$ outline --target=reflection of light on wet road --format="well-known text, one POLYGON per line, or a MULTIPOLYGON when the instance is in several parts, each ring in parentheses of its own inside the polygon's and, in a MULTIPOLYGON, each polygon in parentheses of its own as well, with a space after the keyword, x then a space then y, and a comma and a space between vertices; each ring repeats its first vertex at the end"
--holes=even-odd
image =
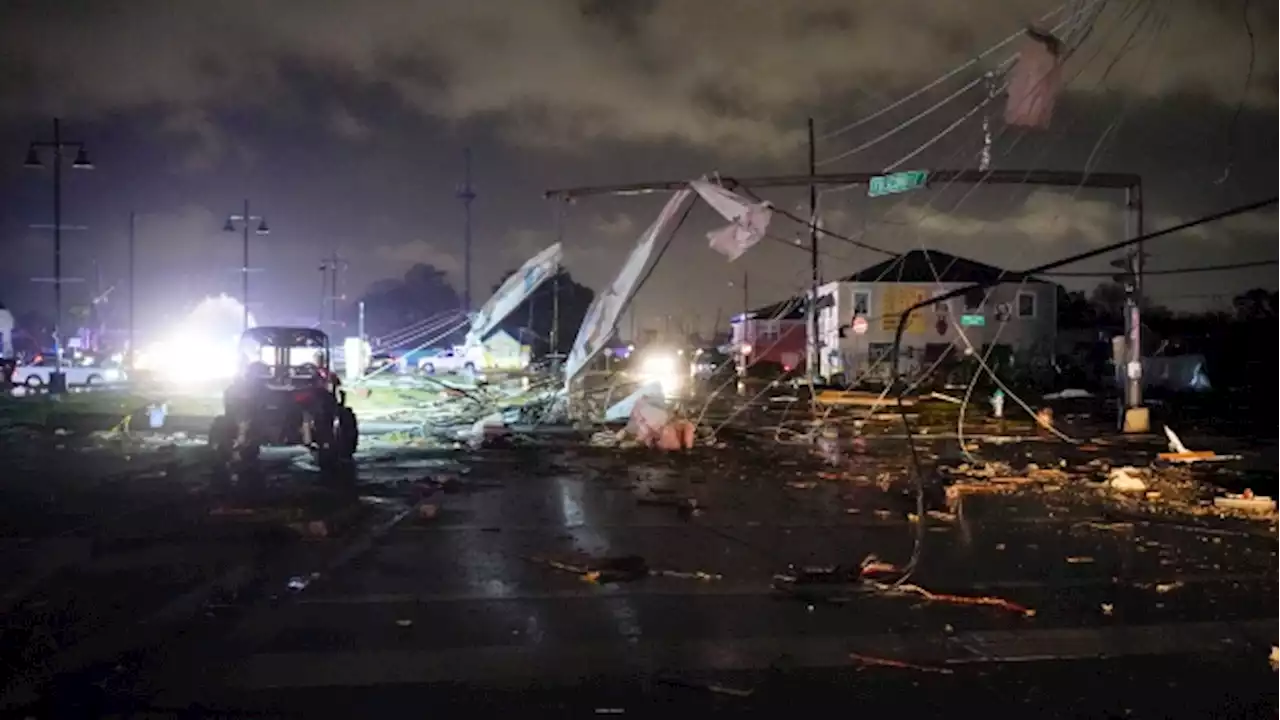
MULTIPOLYGON (((594 522, 584 498, 586 483, 581 479, 557 477, 554 481, 559 493, 563 526, 575 530, 576 544, 581 551, 597 558, 613 555, 610 541, 599 529, 599 524, 594 522)), ((635 609, 625 589, 621 589, 606 605, 615 622, 619 636, 631 643, 637 642, 641 633, 635 609)))
POLYGON ((559 497, 563 526, 577 531, 575 535, 579 549, 592 555, 602 556, 610 554, 611 548, 608 539, 601 535, 597 526, 589 520, 583 503, 585 483, 579 479, 558 477, 554 479, 559 497))

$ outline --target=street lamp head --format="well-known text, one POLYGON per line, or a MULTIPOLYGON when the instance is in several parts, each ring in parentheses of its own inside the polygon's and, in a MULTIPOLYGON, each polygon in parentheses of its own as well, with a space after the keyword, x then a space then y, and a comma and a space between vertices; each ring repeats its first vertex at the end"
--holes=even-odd
POLYGON ((235 226, 232 218, 228 217, 224 225, 223 232, 235 232, 235 226))
POLYGON ((40 159, 36 146, 30 146, 24 162, 24 167, 38 169, 43 168, 43 164, 40 159))
POLYGON ((78 151, 72 165, 72 168, 86 170, 94 169, 94 165, 89 159, 88 155, 85 149, 82 146, 78 151))
POLYGON ((269 228, 264 217, 264 219, 261 219, 258 227, 255 234, 262 235, 266 235, 270 233, 269 228))

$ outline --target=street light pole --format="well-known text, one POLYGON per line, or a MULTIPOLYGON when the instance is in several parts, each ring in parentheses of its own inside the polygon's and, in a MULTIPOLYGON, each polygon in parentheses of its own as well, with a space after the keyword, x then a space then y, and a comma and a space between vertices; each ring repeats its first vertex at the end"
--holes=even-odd
POLYGON ((53 150, 53 189, 54 275, 53 280, 55 292, 54 313, 55 368, 50 378, 49 389, 50 394, 59 394, 66 391, 65 373, 63 373, 62 302, 61 189, 63 154, 64 149, 76 149, 77 153, 72 165, 76 169, 92 169, 83 143, 74 141, 64 141, 62 137, 60 119, 53 118, 53 141, 34 141, 30 142, 25 166, 35 168, 43 167, 39 157, 39 149, 49 149, 53 150))
POLYGON ((259 223, 255 232, 259 235, 266 235, 270 233, 264 217, 250 215, 250 201, 246 198, 243 204, 243 213, 238 215, 229 215, 223 231, 234 232, 236 223, 240 222, 242 226, 242 292, 243 314, 243 329, 247 330, 249 326, 249 308, 250 298, 249 294, 250 250, 250 222, 256 219, 259 223))
POLYGON ((242 276, 243 330, 247 330, 249 326, 249 226, 250 211, 249 206, 249 199, 244 199, 243 215, 244 221, 242 225, 243 258, 242 267, 242 276))
POLYGON ((130 370, 134 370, 134 360, 136 352, 136 314, 136 237, 137 213, 131 211, 129 221, 128 256, 128 278, 129 290, 128 319, 128 350, 126 367, 130 370))

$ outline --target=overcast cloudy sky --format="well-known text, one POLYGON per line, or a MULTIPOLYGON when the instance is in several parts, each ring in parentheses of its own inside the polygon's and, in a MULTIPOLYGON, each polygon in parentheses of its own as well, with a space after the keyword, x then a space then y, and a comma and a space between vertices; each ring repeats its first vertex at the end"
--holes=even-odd
MULTIPOLYGON (((482 289, 554 237, 555 208, 541 198, 546 188, 637 180, 804 171, 804 118, 818 118, 820 160, 864 143, 950 94, 1007 56, 1000 52, 905 106, 842 135, 827 135, 918 87, 1059 6, 1057 0, 974 0, 969 2, 814 0, 496 0, 403 2, 394 0, 11 0, 0 6, 1 73, 0 162, 0 301, 22 308, 50 293, 25 279, 51 267, 49 234, 26 226, 51 221, 50 179, 20 166, 29 140, 48 138, 52 116, 63 117, 68 139, 86 141, 99 169, 66 177, 64 222, 90 228, 66 234, 69 272, 87 276, 96 256, 110 282, 122 276, 127 213, 141 211, 142 298, 172 308, 214 289, 235 290, 240 245, 219 229, 246 195, 271 222, 273 234, 254 246, 269 317, 313 314, 319 303, 318 258, 334 249, 350 259, 349 292, 423 261, 460 275, 462 212, 452 193, 462 174, 462 147, 473 147, 477 193, 475 284, 482 289)), ((995 167, 1085 168, 1142 173, 1151 228, 1277 192, 1277 10, 1268 3, 1236 0, 1099 0, 1103 11, 1065 71, 1070 81, 1049 130, 1025 132, 995 123, 995 167)), ((961 188, 869 201, 857 189, 823 195, 827 227, 899 251, 923 244, 1015 269, 1119 238, 1124 226, 1115 193, 1006 187, 961 188)), ((765 243, 731 266, 709 251, 702 236, 714 219, 700 207, 637 300, 644 322, 669 314, 698 315, 704 327, 742 304, 735 282, 746 271, 760 304, 801 288, 808 257, 780 243, 765 243)), ((660 197, 586 198, 569 207, 564 226, 569 268, 587 285, 603 286, 663 201, 660 197)), ((1275 209, 1151 246, 1151 268, 1276 257, 1277 217, 1275 209)), ((982 95, 973 91, 867 151, 823 165, 823 170, 875 171, 920 146, 973 108, 982 95)), ((1155 298, 1180 307, 1209 303, 1252 285, 1276 286, 1276 269, 1152 281, 1155 298)), ((913 167, 973 167, 981 144, 980 112, 908 163, 913 167)), ((833 278, 877 261, 872 253, 824 241, 823 274, 833 278)), ((760 191, 781 205, 799 206, 803 192, 760 191)), ((800 229, 780 219, 775 231, 791 236, 800 229)))

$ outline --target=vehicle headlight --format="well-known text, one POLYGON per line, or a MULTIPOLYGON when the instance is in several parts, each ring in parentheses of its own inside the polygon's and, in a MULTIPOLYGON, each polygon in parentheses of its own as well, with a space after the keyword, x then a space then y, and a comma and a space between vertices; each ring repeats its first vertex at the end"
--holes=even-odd
POLYGON ((676 363, 673 357, 661 356, 653 356, 645 359, 641 366, 641 372, 646 375, 657 377, 669 376, 675 374, 676 368, 676 363))

